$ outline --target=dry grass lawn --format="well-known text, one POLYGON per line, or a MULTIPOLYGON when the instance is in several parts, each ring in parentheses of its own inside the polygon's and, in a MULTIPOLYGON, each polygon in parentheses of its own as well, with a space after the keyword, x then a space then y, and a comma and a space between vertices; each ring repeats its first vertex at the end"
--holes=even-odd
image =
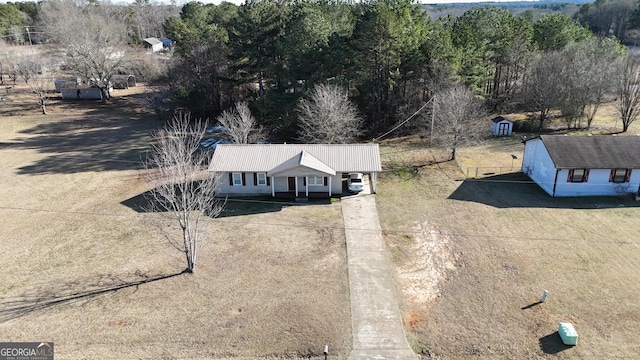
MULTIPOLYGON (((551 198, 522 174, 499 175, 483 179, 460 181, 462 173, 453 162, 420 167, 417 172, 390 171, 380 176, 377 199, 380 218, 396 273, 408 337, 414 349, 428 358, 534 359, 551 357, 593 359, 616 358, 633 359, 640 355, 640 341, 636 336, 640 331, 640 285, 637 280, 640 273, 640 204, 629 198, 551 198), (563 347, 556 332, 559 322, 573 322, 580 337, 577 347, 563 347), (545 289, 549 294, 546 303, 536 305, 545 289)), ((460 150, 461 157, 480 166, 491 164, 510 166, 510 154, 522 154, 523 146, 517 140, 491 139, 480 145, 460 150)), ((419 144, 406 143, 383 147, 383 162, 392 169, 399 164, 424 166, 434 158, 431 152, 419 144), (404 153, 409 159, 401 160, 404 153)), ((639 123, 629 132, 636 134, 639 123)))
POLYGON ((135 106, 136 90, 116 93, 111 103, 53 100, 47 116, 42 116, 20 88, 14 89, 0 105, 0 200, 2 268, 0 272, 0 332, 3 341, 55 341, 56 359, 120 359, 289 358, 321 356, 324 344, 328 344, 334 358, 346 358, 351 346, 351 327, 345 244, 340 204, 322 204, 315 206, 294 206, 284 203, 254 203, 230 202, 220 219, 211 220, 210 240, 202 247, 195 275, 179 274, 185 266, 180 253, 170 246, 148 222, 158 215, 137 212, 130 202, 148 189, 138 161, 147 148, 148 132, 162 124, 153 116, 135 106))

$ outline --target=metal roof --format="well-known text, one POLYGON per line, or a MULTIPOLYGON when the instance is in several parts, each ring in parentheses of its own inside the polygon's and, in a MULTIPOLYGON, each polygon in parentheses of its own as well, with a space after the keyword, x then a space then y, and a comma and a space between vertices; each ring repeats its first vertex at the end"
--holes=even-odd
POLYGON ((276 175, 296 168, 303 167, 315 170, 332 176, 336 176, 336 172, 330 167, 304 150, 303 151, 283 163, 282 163, 269 171, 269 175, 276 175))
POLYGON ((281 171, 291 167, 304 166, 325 172, 359 172, 368 173, 381 171, 381 164, 378 144, 249 144, 245 145, 237 144, 219 144, 216 148, 209 167, 209 171, 226 172, 260 172, 281 171))
POLYGON ((579 168, 602 169, 625 168, 632 168, 636 169, 640 168, 640 136, 613 136, 609 135, 589 136, 573 136, 541 135, 540 138, 544 144, 556 167, 557 168, 579 168))
POLYGON ((146 38, 142 41, 149 43, 147 44, 153 45, 162 44, 162 42, 156 38, 146 38))

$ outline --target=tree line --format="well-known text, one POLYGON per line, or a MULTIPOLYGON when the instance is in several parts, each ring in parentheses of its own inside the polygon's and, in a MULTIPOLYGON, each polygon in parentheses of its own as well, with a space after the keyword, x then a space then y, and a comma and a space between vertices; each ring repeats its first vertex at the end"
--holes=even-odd
MULTIPOLYGON (((584 5, 574 19, 562 14, 548 14, 537 17, 530 10, 516 16, 504 8, 492 6, 475 7, 458 17, 431 19, 421 6, 409 0, 376 0, 355 4, 332 0, 250 0, 240 7, 230 3, 214 5, 191 2, 184 5, 178 13, 176 6, 151 4, 148 0, 136 0, 132 5, 122 6, 93 1, 47 0, 32 8, 21 3, 31 20, 65 51, 64 64, 80 78, 92 81, 106 91, 112 75, 130 72, 132 65, 126 50, 146 36, 166 36, 175 41, 175 50, 166 67, 158 71, 168 91, 158 95, 172 98, 178 107, 189 110, 197 117, 212 119, 239 103, 247 103, 260 125, 283 140, 296 138, 298 129, 307 126, 301 119, 302 104, 312 96, 318 84, 340 88, 355 105, 363 121, 357 121, 362 137, 373 138, 406 119, 435 95, 462 84, 483 102, 491 112, 526 111, 539 114, 531 129, 540 131, 547 123, 551 111, 560 110, 569 127, 589 127, 599 106, 619 89, 624 68, 629 69, 625 48, 617 40, 633 29, 639 2, 630 0, 599 1, 584 5)), ((17 64, 0 65, 0 75, 6 73, 15 81, 22 68, 17 64)), ((420 114, 404 130, 429 127, 428 114, 420 114)))
POLYGON ((517 16, 505 9, 492 6, 477 7, 456 18, 446 17, 433 20, 416 4, 408 0, 378 0, 355 4, 338 1, 314 1, 250 0, 245 5, 237 6, 227 3, 217 6, 193 2, 184 5, 179 16, 168 18, 164 25, 166 34, 176 41, 176 55, 169 73, 173 93, 181 103, 202 116, 219 113, 239 101, 249 102, 262 123, 281 131, 284 138, 296 127, 298 101, 307 96, 317 84, 331 84, 345 88, 364 116, 364 128, 370 136, 377 134, 402 120, 441 90, 453 84, 464 84, 485 101, 492 111, 535 111, 539 113, 538 128, 544 127, 550 110, 560 108, 574 126, 590 125, 597 107, 614 89, 614 66, 626 53, 613 32, 603 33, 605 28, 614 29, 624 18, 596 26, 586 6, 580 17, 589 27, 563 14, 544 15, 536 19, 530 11, 517 16), (555 83, 558 91, 550 93, 555 83))

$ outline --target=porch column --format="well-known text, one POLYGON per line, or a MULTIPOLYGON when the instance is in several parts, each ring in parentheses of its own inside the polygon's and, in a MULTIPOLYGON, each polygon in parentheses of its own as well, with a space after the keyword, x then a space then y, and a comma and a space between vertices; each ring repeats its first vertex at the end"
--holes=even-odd
POLYGON ((374 194, 376 193, 377 177, 377 172, 373 172, 370 174, 372 185, 372 190, 374 194))
POLYGON ((328 178, 328 193, 330 198, 332 194, 331 189, 332 191, 332 178, 334 177, 330 176, 328 178))
POLYGON ((299 197, 298 196, 298 178, 296 175, 295 180, 295 198, 299 197))
POLYGON ((306 182, 305 191, 306 196, 308 199, 309 194, 309 190, 308 192, 309 187, 309 183, 308 176, 305 176, 305 184, 306 182))
POLYGON ((274 177, 272 176, 270 177, 271 181, 271 187, 272 197, 275 197, 275 186, 274 177))

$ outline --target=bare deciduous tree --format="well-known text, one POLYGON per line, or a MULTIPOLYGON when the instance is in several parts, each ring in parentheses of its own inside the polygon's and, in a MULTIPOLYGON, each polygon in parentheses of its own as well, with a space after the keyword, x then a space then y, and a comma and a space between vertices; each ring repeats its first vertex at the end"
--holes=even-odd
POLYGON ((21 56, 20 61, 16 65, 18 74, 25 82, 25 84, 28 84, 30 79, 35 75, 41 72, 41 65, 37 53, 30 52, 29 54, 21 56))
POLYGON ((29 63, 33 70, 30 77, 30 80, 27 84, 32 94, 36 99, 41 110, 45 116, 47 113, 46 107, 48 98, 48 93, 52 89, 54 82, 54 75, 52 69, 52 62, 50 58, 40 53, 33 52, 29 54, 30 59, 26 60, 29 63))
POLYGON ((12 82, 15 87, 17 80, 19 76, 18 61, 16 56, 12 56, 6 55, 3 60, 3 73, 7 75, 12 82))
POLYGON ((531 110, 539 112, 538 125, 538 131, 542 130, 549 114, 550 110, 560 105, 563 98, 565 89, 564 84, 563 64, 564 60, 562 55, 558 52, 550 52, 539 57, 534 61, 526 78, 523 90, 526 104, 531 110))
POLYGON ((640 60, 637 55, 629 54, 618 63, 618 71, 616 84, 618 99, 618 109, 623 127, 623 132, 626 132, 631 124, 637 119, 640 114, 640 60))
POLYGON ((199 120, 192 121, 189 114, 179 113, 162 129, 153 135, 154 143, 148 159, 145 163, 153 189, 149 194, 150 211, 168 214, 181 234, 181 240, 174 239, 175 233, 164 233, 170 243, 184 254, 187 265, 186 272, 193 272, 196 266, 198 252, 207 235, 207 225, 211 224, 209 218, 217 217, 223 209, 224 203, 215 197, 220 178, 208 171, 206 165, 209 155, 197 149, 206 129, 206 124, 199 120))
POLYGON ((480 137, 485 132, 484 128, 486 124, 482 121, 486 116, 487 112, 482 101, 476 97, 474 93, 466 87, 462 85, 458 85, 444 90, 434 96, 434 132, 437 142, 450 149, 451 153, 450 160, 456 160, 456 149, 462 145, 480 137))
POLYGON ((608 39, 599 39, 591 38, 578 43, 569 44, 563 51, 565 72, 564 84, 568 87, 560 107, 564 116, 568 118, 580 119, 586 116, 587 124, 587 129, 590 129, 593 120, 600 106, 605 100, 605 96, 613 90, 614 80, 614 64, 619 55, 619 45, 615 41, 608 39))
POLYGON ((109 98, 109 85, 111 78, 123 64, 126 57, 124 53, 126 48, 126 28, 122 17, 115 13, 109 11, 116 11, 108 6, 96 6, 91 4, 77 5, 72 0, 54 0, 43 3, 42 13, 48 34, 55 38, 65 49, 67 53, 67 66, 86 82, 98 86, 103 94, 103 101, 109 98))
POLYGON ((24 32, 21 26, 13 25, 10 29, 10 37, 13 37, 14 40, 16 45, 20 45, 24 43, 24 32))
POLYGON ((307 143, 341 144, 354 142, 361 134, 362 120, 355 105, 349 100, 347 92, 335 85, 318 84, 311 93, 310 99, 304 99, 300 101, 297 108, 299 115, 299 130, 298 135, 301 140, 307 143))
POLYGON ((226 129, 224 131, 230 140, 237 144, 243 144, 256 143, 265 139, 263 127, 258 126, 256 120, 252 115, 248 105, 246 102, 241 102, 236 104, 234 109, 225 110, 222 114, 217 117, 217 121, 226 129))

